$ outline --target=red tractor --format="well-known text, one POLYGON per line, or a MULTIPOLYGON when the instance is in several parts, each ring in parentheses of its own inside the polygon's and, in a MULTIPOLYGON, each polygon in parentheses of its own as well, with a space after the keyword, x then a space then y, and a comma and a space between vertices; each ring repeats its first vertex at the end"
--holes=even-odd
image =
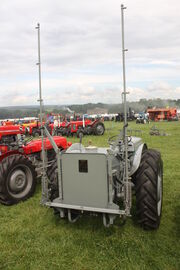
POLYGON ((38 121, 35 122, 23 124, 23 127, 25 127, 26 133, 27 135, 31 135, 35 137, 40 136, 41 132, 40 127, 40 122, 38 121))
POLYGON ((16 141, 16 138, 17 134, 25 134, 25 127, 18 125, 7 125, 3 126, 0 126, 0 143, 8 144, 16 141))
MULTIPOLYGON (((6 126, 1 126, 0 129, 0 202, 6 205, 12 205, 25 200, 32 196, 35 191, 37 179, 38 176, 41 176, 42 160, 42 143, 41 139, 25 142, 23 132, 23 127, 22 129, 18 126, 8 126, 8 130, 6 126)), ((55 157, 55 153, 49 139, 45 138, 44 141, 44 147, 47 152, 47 157, 50 167, 52 161, 55 157)), ((65 150, 72 144, 67 142, 66 138, 55 136, 54 137, 55 142, 59 149, 65 150)))
MULTIPOLYGON (((31 135, 29 136, 37 137, 41 135, 41 125, 39 121, 35 121, 37 122, 27 123, 29 124, 23 124, 23 127, 24 125, 26 131, 26 135, 31 135)), ((47 128, 51 135, 52 135, 53 130, 54 128, 54 124, 50 124, 43 122, 43 125, 46 125, 47 128)))
POLYGON ((75 134, 79 137, 86 135, 103 135, 105 131, 105 127, 103 122, 99 120, 92 121, 88 119, 80 121, 76 121, 66 122, 68 123, 63 122, 60 127, 57 127, 56 132, 56 134, 61 135, 69 136, 73 136, 75 134))

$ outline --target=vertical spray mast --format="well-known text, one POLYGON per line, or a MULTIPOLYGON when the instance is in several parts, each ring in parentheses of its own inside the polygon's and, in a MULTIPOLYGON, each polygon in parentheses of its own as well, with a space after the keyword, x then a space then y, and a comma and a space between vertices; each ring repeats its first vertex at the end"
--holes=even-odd
POLYGON ((40 103, 40 117, 41 131, 41 135, 43 138, 43 128, 42 130, 43 124, 42 108, 43 106, 42 92, 41 83, 41 62, 40 47, 40 25, 38 22, 36 29, 37 29, 38 37, 38 61, 37 66, 38 64, 39 78, 39 100, 38 100, 40 103))
POLYGON ((37 66, 38 64, 39 78, 39 97, 38 101, 40 102, 40 120, 41 130, 42 148, 42 156, 43 164, 42 181, 42 204, 45 200, 46 202, 46 173, 45 166, 46 168, 45 159, 44 141, 43 123, 43 101, 42 96, 41 79, 41 62, 40 45, 40 25, 38 22, 36 29, 37 29, 38 37, 38 61, 37 66))
POLYGON ((123 75, 123 93, 122 91, 124 106, 124 123, 123 132, 124 150, 124 174, 125 192, 125 201, 127 214, 130 215, 131 199, 131 189, 129 181, 128 172, 128 142, 127 129, 128 125, 127 120, 127 111, 126 96, 128 93, 126 90, 126 83, 125 64, 125 52, 129 50, 125 49, 124 40, 124 11, 126 8, 122 3, 121 8, 121 13, 122 37, 122 57, 123 75))

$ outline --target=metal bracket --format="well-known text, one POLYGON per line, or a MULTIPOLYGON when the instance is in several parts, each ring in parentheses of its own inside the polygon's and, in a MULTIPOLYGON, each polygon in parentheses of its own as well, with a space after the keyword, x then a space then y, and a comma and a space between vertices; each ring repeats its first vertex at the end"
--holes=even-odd
POLYGON ((112 225, 113 225, 113 222, 115 218, 115 216, 110 214, 103 214, 103 225, 108 228, 112 225), (110 220, 107 220, 108 219, 110 220))
POLYGON ((68 218, 69 222, 74 223, 79 219, 79 215, 78 215, 74 218, 72 218, 71 210, 69 208, 68 211, 68 218))

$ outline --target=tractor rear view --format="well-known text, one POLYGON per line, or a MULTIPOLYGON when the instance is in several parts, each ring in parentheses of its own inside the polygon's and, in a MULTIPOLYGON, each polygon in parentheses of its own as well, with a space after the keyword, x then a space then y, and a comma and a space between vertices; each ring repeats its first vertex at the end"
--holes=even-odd
MULTIPOLYGON (((66 152, 59 152, 46 128, 45 131, 48 137, 51 141, 56 154, 56 158, 52 166, 48 169, 44 162, 42 182, 42 202, 44 205, 54 209, 55 213, 59 214, 60 218, 67 218, 71 223, 75 222, 85 213, 102 216, 104 226, 108 227, 114 223, 115 219, 119 217, 124 220, 131 215, 133 191, 135 189, 136 199, 136 211, 138 222, 144 229, 156 229, 159 227, 162 210, 162 194, 163 172, 163 164, 160 152, 153 149, 148 149, 147 145, 143 143, 141 138, 129 136, 127 134, 127 121, 126 98, 127 93, 126 89, 125 70, 125 52, 127 51, 124 47, 124 5, 121 6, 122 24, 122 52, 123 74, 123 90, 124 114, 124 124, 122 132, 118 135, 109 139, 109 148, 100 148, 93 146, 84 147, 81 143, 76 143, 69 147, 66 152)), ((38 24, 38 41, 40 36, 40 27, 38 24)), ((45 154, 43 150, 44 159, 45 161, 45 154)), ((40 101, 40 109, 42 105, 40 101)))

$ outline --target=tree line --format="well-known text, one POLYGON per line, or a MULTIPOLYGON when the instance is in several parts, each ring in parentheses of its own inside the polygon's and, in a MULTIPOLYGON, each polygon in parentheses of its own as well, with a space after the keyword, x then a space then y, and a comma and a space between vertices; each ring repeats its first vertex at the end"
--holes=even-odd
MULTIPOLYGON (((54 113, 59 113, 64 115, 68 113, 66 109, 67 107, 72 111, 76 113, 83 114, 87 113, 87 110, 92 110, 95 108, 106 108, 109 114, 110 113, 118 113, 123 112, 123 104, 115 104, 93 103, 90 103, 81 105, 80 104, 74 105, 45 105, 44 108, 44 112, 47 114, 51 112, 54 113)), ((133 102, 127 102, 127 106, 129 107, 136 112, 145 111, 149 108, 156 107, 162 108, 163 107, 173 107, 180 108, 180 99, 175 100, 167 99, 162 99, 158 98, 156 99, 140 99, 139 101, 133 102)), ((30 117, 38 117, 39 113, 39 107, 37 106, 18 106, 14 107, 1 107, 0 110, 0 119, 4 119, 30 117)))

